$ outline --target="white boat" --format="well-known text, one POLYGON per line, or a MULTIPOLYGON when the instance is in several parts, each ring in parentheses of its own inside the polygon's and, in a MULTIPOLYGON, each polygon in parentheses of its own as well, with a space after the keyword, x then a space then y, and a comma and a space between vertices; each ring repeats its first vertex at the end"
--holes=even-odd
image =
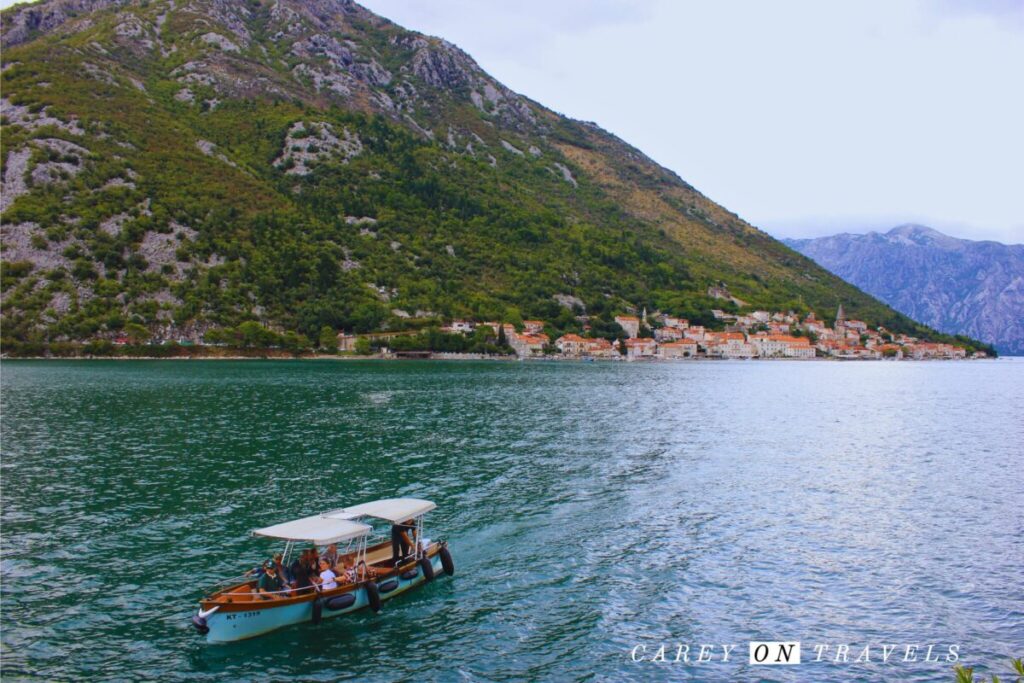
POLYGON ((255 530, 252 535, 286 541, 281 564, 286 567, 298 544, 310 544, 320 549, 332 544, 339 544, 339 563, 353 568, 348 577, 338 575, 336 587, 328 590, 315 586, 297 590, 286 588, 276 591, 258 591, 256 577, 242 577, 224 582, 201 600, 198 612, 192 619, 193 626, 212 643, 230 642, 254 637, 289 625, 310 621, 315 623, 367 607, 379 612, 382 602, 433 579, 442 572, 452 576, 455 568, 445 540, 432 541, 423 535, 424 516, 436 507, 434 503, 422 499, 402 498, 380 500, 331 511, 255 530), (405 536, 411 550, 396 563, 390 538, 373 538, 372 520, 383 520, 394 525, 411 520, 412 534, 405 536))

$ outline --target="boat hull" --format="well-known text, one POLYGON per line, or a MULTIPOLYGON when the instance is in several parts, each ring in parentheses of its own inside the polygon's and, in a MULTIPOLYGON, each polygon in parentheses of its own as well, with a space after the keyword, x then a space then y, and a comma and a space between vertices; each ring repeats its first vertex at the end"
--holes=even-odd
MULTIPOLYGON (((257 609, 227 612, 217 612, 205 617, 206 625, 209 629, 206 635, 207 643, 224 643, 242 640, 262 635, 287 626, 311 621, 313 614, 313 600, 276 606, 262 606, 257 609)), ((354 604, 339 610, 332 610, 323 604, 321 615, 322 619, 328 619, 350 613, 369 606, 366 587, 361 586, 352 592, 356 598, 354 604)), ((393 577, 399 584, 394 590, 380 594, 380 600, 385 601, 427 581, 422 571, 417 571, 416 576, 410 579, 404 579, 399 576, 393 577)), ((444 574, 439 554, 435 554, 431 559, 436 578, 444 574)))

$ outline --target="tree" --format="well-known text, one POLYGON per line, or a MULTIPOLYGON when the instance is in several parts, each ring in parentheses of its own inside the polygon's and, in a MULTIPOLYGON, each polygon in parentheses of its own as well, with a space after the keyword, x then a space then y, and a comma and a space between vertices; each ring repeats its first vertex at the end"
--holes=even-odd
POLYGON ((309 349, 312 345, 309 339, 304 335, 292 331, 288 331, 282 336, 281 341, 284 348, 295 354, 298 354, 309 349))
POLYGON ((280 338, 277 334, 254 321, 246 321, 239 325, 236 331, 236 337, 238 345, 248 348, 262 348, 279 345, 281 342, 280 338))
POLYGON ((337 335, 334 329, 327 325, 321 327, 318 340, 320 348, 324 350, 332 353, 336 351, 338 346, 337 335))
POLYGON ((355 353, 359 355, 369 355, 371 352, 371 348, 370 343, 368 339, 364 337, 361 337, 356 340, 355 345, 355 353))
POLYGON ((376 303, 366 302, 357 305, 351 316, 351 323, 355 332, 371 332, 377 329, 386 316, 386 313, 382 306, 376 303))
POLYGON ((148 329, 144 326, 137 323, 131 322, 124 325, 124 331, 132 344, 142 344, 148 341, 151 335, 148 329))
POLYGON ((505 312, 504 319, 511 324, 517 329, 521 329, 523 325, 523 317, 518 307, 508 307, 505 312))
POLYGON ((234 330, 231 328, 213 328, 206 332, 203 339, 207 344, 218 345, 223 345, 230 344, 235 338, 234 330))

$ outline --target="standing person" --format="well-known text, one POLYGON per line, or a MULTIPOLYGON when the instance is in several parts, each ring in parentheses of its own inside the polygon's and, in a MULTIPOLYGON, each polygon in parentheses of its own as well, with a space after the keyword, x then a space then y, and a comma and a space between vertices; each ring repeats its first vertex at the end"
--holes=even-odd
POLYGON ((413 544, 409 534, 413 533, 415 529, 415 522, 412 518, 404 522, 392 525, 391 534, 393 557, 394 564, 398 565, 408 553, 413 546, 413 544))
POLYGON ((337 576, 331 568, 331 566, 326 559, 321 559, 319 563, 319 585, 321 591, 337 588, 338 585, 336 581, 337 576))

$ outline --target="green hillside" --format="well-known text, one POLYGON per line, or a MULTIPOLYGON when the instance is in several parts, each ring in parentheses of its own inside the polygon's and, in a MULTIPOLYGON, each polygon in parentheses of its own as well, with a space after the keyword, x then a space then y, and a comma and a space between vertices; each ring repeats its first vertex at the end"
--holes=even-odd
POLYGON ((578 315, 605 316, 642 307, 708 321, 711 308, 736 308, 736 304, 707 297, 708 287, 722 283, 747 307, 831 314, 840 301, 852 316, 899 331, 939 338, 723 209, 628 145, 591 124, 570 120, 503 88, 453 45, 404 30, 348 1, 197 0, 190 3, 50 0, 3 11, 2 152, 3 337, 7 341, 80 341, 108 337, 133 324, 165 338, 199 338, 209 330, 252 321, 315 339, 322 327, 359 331, 409 327, 456 316, 490 320, 541 318, 572 330, 578 315))

